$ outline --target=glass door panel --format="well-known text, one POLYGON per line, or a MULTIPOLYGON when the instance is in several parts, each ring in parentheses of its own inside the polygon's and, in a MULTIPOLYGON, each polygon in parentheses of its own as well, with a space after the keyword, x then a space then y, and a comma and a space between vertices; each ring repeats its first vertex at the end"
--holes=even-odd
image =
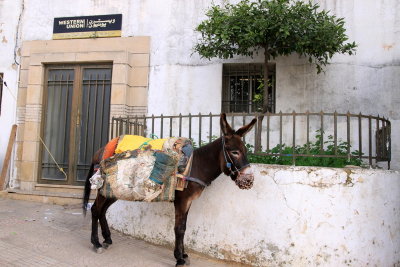
POLYGON ((77 181, 85 181, 91 162, 92 156, 98 149, 106 144, 108 140, 109 119, 111 90, 111 67, 105 68, 89 68, 83 68, 82 93, 81 109, 78 111, 80 118, 79 128, 78 148, 77 181))
POLYGON ((47 106, 44 118, 45 124, 43 135, 43 140, 47 147, 50 153, 44 147, 42 150, 42 179, 53 180, 66 180, 65 176, 58 168, 54 161, 58 162, 59 166, 64 169, 64 173, 68 173, 69 165, 70 122, 71 120, 72 98, 73 93, 74 69, 50 69, 48 73, 46 106, 47 106))

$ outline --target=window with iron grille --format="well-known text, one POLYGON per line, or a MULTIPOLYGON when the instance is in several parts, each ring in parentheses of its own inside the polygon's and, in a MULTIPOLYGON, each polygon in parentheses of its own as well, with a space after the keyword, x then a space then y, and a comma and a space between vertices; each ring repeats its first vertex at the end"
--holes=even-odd
POLYGON ((3 85, 3 73, 0 73, 0 116, 1 114, 2 101, 3 85))
MULTIPOLYGON (((224 64, 223 69, 222 109, 223 112, 232 113, 246 113, 262 111, 263 97, 263 64, 224 64)), ((275 65, 270 64, 269 67, 269 73, 268 100, 267 110, 270 112, 275 112, 275 65)))

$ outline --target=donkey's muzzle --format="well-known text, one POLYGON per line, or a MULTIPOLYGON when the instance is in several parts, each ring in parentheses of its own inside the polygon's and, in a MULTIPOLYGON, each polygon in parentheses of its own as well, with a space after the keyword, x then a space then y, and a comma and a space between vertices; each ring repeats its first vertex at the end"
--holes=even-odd
POLYGON ((250 166, 249 166, 242 170, 241 170, 239 174, 235 180, 236 185, 241 189, 251 189, 253 185, 254 179, 254 175, 252 171, 250 166))

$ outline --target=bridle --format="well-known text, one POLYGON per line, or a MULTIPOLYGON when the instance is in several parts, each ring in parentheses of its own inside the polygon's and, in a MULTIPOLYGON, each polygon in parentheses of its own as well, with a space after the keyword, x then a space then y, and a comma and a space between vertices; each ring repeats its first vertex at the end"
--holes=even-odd
MULTIPOLYGON (((225 166, 229 169, 230 173, 228 174, 234 181, 234 178, 232 178, 232 175, 238 174, 241 170, 251 165, 249 163, 239 168, 234 164, 234 162, 230 156, 226 149, 225 142, 225 138, 226 137, 222 136, 222 148, 225 161, 225 166), (234 170, 231 170, 233 166, 234 170)), ((182 174, 182 179, 185 181, 189 181, 194 182, 204 187, 206 187, 210 184, 198 179, 199 178, 191 177, 190 174, 187 176, 183 176, 182 174)), ((190 166, 188 166, 189 168, 189 173, 191 173, 190 166)), ((191 165, 191 161, 190 160, 190 165, 191 165)))
POLYGON ((222 136, 222 148, 225 161, 226 164, 225 165, 229 170, 230 171, 229 176, 237 174, 243 169, 249 166, 251 165, 249 163, 239 168, 234 164, 234 162, 230 156, 226 149, 225 142, 225 138, 226 137, 222 136), (235 170, 232 170, 232 166, 233 168, 235 170), (229 158, 229 162, 228 160, 229 158))

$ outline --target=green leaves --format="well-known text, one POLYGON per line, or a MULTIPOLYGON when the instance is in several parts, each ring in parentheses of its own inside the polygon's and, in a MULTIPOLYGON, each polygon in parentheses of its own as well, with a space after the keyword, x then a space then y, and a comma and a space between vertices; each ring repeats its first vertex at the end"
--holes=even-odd
POLYGON ((278 155, 269 155, 267 156, 251 154, 254 148, 250 145, 246 145, 249 153, 248 158, 251 163, 277 164, 282 165, 293 165, 293 160, 292 156, 280 156, 283 155, 290 155, 294 154, 307 155, 324 155, 321 157, 316 156, 304 157, 306 156, 296 157, 295 164, 297 166, 312 166, 333 167, 342 168, 348 165, 362 166, 362 160, 358 157, 363 154, 356 150, 352 152, 348 156, 347 149, 352 147, 347 144, 349 143, 339 140, 338 140, 335 148, 333 136, 328 136, 327 141, 323 141, 321 131, 318 129, 314 142, 309 142, 301 146, 297 146, 293 147, 282 144, 277 145, 269 151, 265 151, 268 153, 277 154, 278 155), (324 145, 321 145, 322 141, 324 145))
POLYGON ((267 55, 273 58, 283 55, 288 55, 294 52, 306 57, 317 66, 318 73, 327 64, 334 54, 339 53, 353 55, 357 46, 355 42, 347 43, 348 38, 345 31, 343 18, 338 18, 325 10, 319 11, 319 4, 305 3, 301 1, 277 0, 262 0, 254 1, 244 0, 235 5, 227 4, 222 6, 214 5, 206 13, 208 18, 199 24, 195 30, 201 33, 201 38, 193 49, 203 57, 210 59, 214 57, 227 59, 236 55, 251 56, 261 48, 267 47, 267 55))

